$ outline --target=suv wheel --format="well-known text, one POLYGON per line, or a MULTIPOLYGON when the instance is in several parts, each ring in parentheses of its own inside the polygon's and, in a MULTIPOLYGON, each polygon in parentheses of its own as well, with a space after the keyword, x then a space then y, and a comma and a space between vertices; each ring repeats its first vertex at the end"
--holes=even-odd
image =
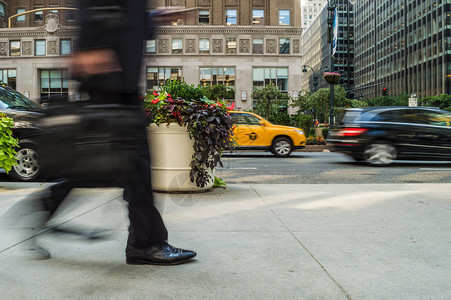
POLYGON ((391 144, 387 142, 374 142, 367 146, 364 152, 364 160, 371 165, 388 165, 392 163, 397 157, 397 152, 395 147, 391 144))
POLYGON ((272 145, 271 148, 271 152, 278 157, 287 157, 293 151, 293 147, 292 142, 289 138, 285 137, 279 137, 274 140, 272 145))
POLYGON ((32 181, 38 178, 40 174, 40 168, 38 154, 35 145, 28 143, 21 143, 20 148, 17 152, 15 156, 18 162, 11 170, 9 174, 12 179, 19 181, 32 181))

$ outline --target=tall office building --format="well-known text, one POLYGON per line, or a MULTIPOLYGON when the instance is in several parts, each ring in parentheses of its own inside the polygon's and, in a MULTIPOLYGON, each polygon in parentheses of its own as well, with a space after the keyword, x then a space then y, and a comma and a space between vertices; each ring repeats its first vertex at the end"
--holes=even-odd
POLYGON ((302 28, 307 28, 315 19, 318 14, 319 14, 323 7, 327 2, 327 0, 301 0, 301 20, 302 28))
POLYGON ((358 94, 369 98, 381 96, 383 86, 387 87, 389 95, 415 94, 419 97, 431 96, 444 93, 451 94, 451 0, 376 0, 374 1, 357 1, 355 5, 356 19, 355 35, 356 39, 355 80, 358 94))
POLYGON ((329 16, 329 12, 327 6, 323 6, 319 14, 314 20, 312 24, 304 30, 301 38, 302 60, 302 65, 307 65, 305 71, 308 72, 303 73, 301 86, 302 90, 307 90, 314 91, 320 88, 325 88, 330 86, 324 79, 322 75, 326 68, 330 71, 338 72, 341 75, 339 84, 344 87, 347 92, 349 98, 354 98, 354 15, 353 6, 349 0, 335 0, 335 14, 337 14, 336 22, 336 30, 333 30, 336 41, 336 45, 333 51, 333 59, 331 60, 331 45, 328 38, 329 28, 328 20, 329 16), (333 66, 331 70, 331 62, 333 66))

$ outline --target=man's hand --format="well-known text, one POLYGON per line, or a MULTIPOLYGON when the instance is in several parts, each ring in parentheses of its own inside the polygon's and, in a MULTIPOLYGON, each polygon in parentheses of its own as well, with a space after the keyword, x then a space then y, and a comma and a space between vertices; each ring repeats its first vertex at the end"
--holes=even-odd
POLYGON ((122 71, 121 67, 116 54, 115 51, 109 48, 100 48, 98 49, 83 50, 76 52, 69 63, 69 72, 75 77, 82 77, 94 75, 98 75, 105 74, 122 71))

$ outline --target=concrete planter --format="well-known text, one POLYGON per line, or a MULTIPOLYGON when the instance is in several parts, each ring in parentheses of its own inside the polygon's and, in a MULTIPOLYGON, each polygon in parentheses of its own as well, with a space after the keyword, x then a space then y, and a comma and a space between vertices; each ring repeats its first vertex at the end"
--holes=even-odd
MULTIPOLYGON (((148 132, 149 144, 151 155, 152 184, 155 191, 164 192, 196 192, 205 191, 212 188, 214 182, 213 178, 204 188, 200 188, 190 181, 190 163, 192 159, 193 151, 193 142, 189 137, 186 127, 179 126, 178 124, 162 124, 159 126, 152 124, 147 128, 148 132)), ((213 171, 209 174, 214 178, 213 171)))

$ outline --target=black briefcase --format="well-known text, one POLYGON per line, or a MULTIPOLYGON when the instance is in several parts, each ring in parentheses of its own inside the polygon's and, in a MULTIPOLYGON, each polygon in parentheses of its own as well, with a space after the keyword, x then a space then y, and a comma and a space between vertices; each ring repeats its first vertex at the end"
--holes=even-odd
POLYGON ((143 148, 147 146, 147 142, 143 133, 145 124, 143 115, 138 108, 115 104, 95 104, 83 102, 71 102, 49 105, 39 123, 42 130, 37 140, 40 154, 40 162, 43 171, 51 178, 65 178, 79 180, 113 181, 134 171, 136 164, 134 158, 143 148))

